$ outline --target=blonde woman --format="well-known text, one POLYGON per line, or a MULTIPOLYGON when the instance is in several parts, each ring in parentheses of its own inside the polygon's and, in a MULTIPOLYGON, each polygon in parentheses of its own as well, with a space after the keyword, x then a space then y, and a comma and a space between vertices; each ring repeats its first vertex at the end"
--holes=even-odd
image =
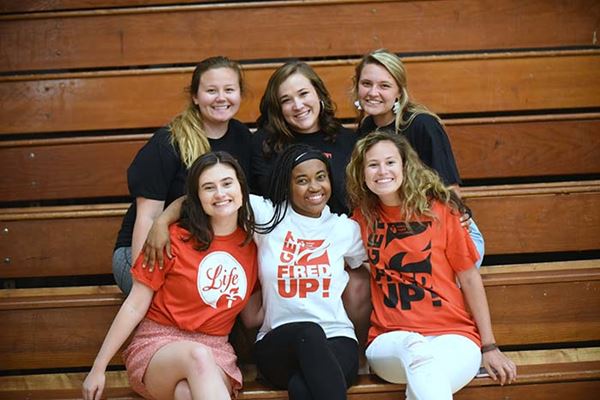
POLYGON ((211 150, 228 152, 235 157, 246 175, 249 171, 250 157, 248 150, 251 145, 251 134, 246 126, 233 118, 239 109, 243 92, 243 79, 241 67, 238 63, 221 56, 206 58, 198 64, 193 72, 189 92, 189 104, 186 110, 171 121, 169 125, 158 130, 136 155, 127 172, 130 195, 135 199, 125 216, 117 238, 113 258, 113 274, 118 285, 124 293, 129 293, 133 284, 130 272, 132 262, 140 252, 153 221, 172 201, 183 195, 185 181, 189 168, 197 157, 211 150))
POLYGON ((373 132, 358 141, 347 169, 347 186, 354 219, 359 223, 364 244, 367 250, 371 274, 371 297, 373 308, 366 355, 372 371, 385 380, 397 383, 407 383, 406 399, 448 400, 474 377, 483 359, 483 365, 493 379, 499 379, 501 384, 510 383, 516 378, 516 365, 501 353, 495 343, 485 291, 476 264, 479 255, 473 242, 460 220, 466 208, 454 191, 444 184, 432 169, 425 167, 404 136, 383 132, 373 132))

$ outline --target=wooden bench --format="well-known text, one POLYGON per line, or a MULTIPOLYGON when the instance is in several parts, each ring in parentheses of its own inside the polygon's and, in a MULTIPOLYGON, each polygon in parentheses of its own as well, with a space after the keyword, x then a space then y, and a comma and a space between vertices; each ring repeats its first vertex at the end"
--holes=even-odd
MULTIPOLYGON (((533 390, 524 386, 568 381, 573 385, 559 386, 559 393, 572 393, 600 385, 600 347, 585 347, 598 342, 600 329, 600 260, 483 267, 482 274, 488 297, 497 341, 502 347, 533 348, 554 345, 557 349, 542 351, 519 351, 513 354, 517 362, 525 368, 516 387, 496 388, 496 392, 509 393, 533 390)), ((0 319, 12 329, 0 331, 0 370, 89 367, 120 304, 123 297, 115 286, 42 289, 17 289, 0 291, 0 319)), ((28 398, 53 398, 44 390, 55 391, 62 396, 77 396, 84 374, 69 374, 59 373, 40 376, 13 376, 0 378, 0 398, 15 398, 26 390, 28 398)), ((362 377, 350 393, 358 395, 380 392, 385 399, 404 390, 402 386, 386 384, 373 377, 362 377)), ((250 368, 247 391, 242 398, 285 398, 285 392, 271 390, 255 382, 250 368)), ((109 387, 117 393, 132 395, 122 372, 109 373, 109 387)), ((488 379, 478 379, 461 396, 472 398, 484 388, 492 384, 488 379)), ((112 365, 120 365, 121 361, 117 356, 112 365)))
MULTIPOLYGON (((600 248, 600 216, 597 211, 600 207, 600 181, 585 181, 533 184, 472 187, 463 189, 463 195, 476 216, 476 220, 486 239, 486 255, 592 250, 600 248)), ((10 209, 0 209, 0 256, 5 262, 0 272, 0 278, 111 274, 111 257, 116 235, 128 204, 106 204, 90 206, 66 206, 10 209)))
MULTIPOLYGON (((361 55, 381 46, 402 54, 408 70, 411 95, 444 118, 465 186, 463 192, 485 236, 488 255, 513 259, 522 264, 482 269, 499 342, 519 361, 519 384, 501 387, 487 379, 475 379, 456 399, 507 398, 547 399, 584 398, 599 390, 598 279, 600 164, 600 74, 600 49, 596 38, 600 9, 594 0, 521 2, 517 0, 483 1, 354 0, 262 1, 242 2, 210 0, 25 0, 17 2, 0 0, 0 99, 0 156, 4 167, 0 179, 0 230, 1 282, 36 281, 39 287, 49 285, 52 278, 109 276, 112 247, 127 201, 125 171, 135 153, 155 129, 167 123, 187 103, 183 90, 188 84, 193 65, 204 57, 223 53, 242 62, 249 89, 237 118, 252 124, 258 115, 258 103, 269 75, 282 63, 292 58, 307 59, 328 85, 344 123, 354 123, 355 113, 349 94, 354 66, 361 55), (595 259, 536 264, 537 259, 595 259)), ((115 286, 0 289, 0 313, 5 329, 0 330, 0 376, 0 398, 78 398, 83 372, 92 360, 122 298, 115 286)), ((349 392, 350 399, 401 399, 405 386, 387 384, 371 376, 363 376, 349 392)), ((241 399, 284 399, 286 394, 255 382, 251 373, 241 399)), ((122 371, 109 372, 109 397, 135 398, 122 371)))

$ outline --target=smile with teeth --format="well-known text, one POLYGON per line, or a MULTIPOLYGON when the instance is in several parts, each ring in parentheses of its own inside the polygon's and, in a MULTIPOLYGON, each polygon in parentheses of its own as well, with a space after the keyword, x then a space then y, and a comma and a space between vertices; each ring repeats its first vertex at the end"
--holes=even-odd
POLYGON ((305 118, 309 115, 310 111, 310 109, 308 109, 300 113, 295 115, 296 120, 297 119, 301 119, 305 118))
POLYGON ((323 193, 319 193, 317 194, 313 194, 307 197, 307 200, 313 203, 317 203, 321 202, 324 197, 323 193))
POLYGON ((224 206, 230 203, 232 201, 230 200, 224 200, 222 201, 221 201, 213 203, 215 207, 219 207, 224 206))
POLYGON ((394 180, 391 178, 379 178, 381 179, 376 179, 375 182, 379 184, 384 184, 392 182, 394 180))

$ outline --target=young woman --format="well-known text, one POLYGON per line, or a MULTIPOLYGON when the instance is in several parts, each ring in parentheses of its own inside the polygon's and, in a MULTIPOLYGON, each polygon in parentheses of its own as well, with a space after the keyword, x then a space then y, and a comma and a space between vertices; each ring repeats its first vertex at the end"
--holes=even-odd
POLYGON ((142 257, 138 258, 132 270, 134 281, 132 290, 121 307, 112 324, 90 372, 83 383, 83 396, 85 400, 100 400, 104 387, 106 366, 137 325, 132 341, 123 353, 131 387, 146 398, 205 399, 228 399, 236 394, 242 383, 241 373, 236 364, 236 357, 227 337, 238 314, 242 310, 242 319, 248 326, 258 326, 262 320, 259 292, 254 292, 257 276, 256 247, 251 238, 254 227, 254 221, 243 171, 232 156, 223 152, 211 152, 199 157, 192 165, 186 185, 187 198, 182 207, 182 219, 169 228, 172 256, 161 271, 152 272, 141 268, 142 257))
POLYGON ((439 117, 428 110, 422 105, 412 101, 408 92, 406 71, 403 63, 397 55, 384 49, 379 49, 364 56, 356 67, 355 71, 353 91, 356 105, 360 112, 358 134, 362 136, 377 129, 396 133, 403 134, 424 163, 438 173, 446 185, 450 185, 457 189, 461 182, 456 164, 449 140, 439 117))
POLYGON ((347 169, 348 194, 354 211, 353 217, 359 224, 368 254, 371 271, 371 294, 373 309, 366 355, 372 371, 387 381, 407 383, 406 399, 448 399, 474 377, 480 365, 483 353, 483 364, 493 379, 499 379, 502 384, 512 382, 516 377, 516 365, 504 356, 496 346, 483 284, 475 263, 479 256, 467 231, 459 222, 465 207, 453 190, 449 189, 431 169, 425 167, 406 139, 400 135, 374 131, 358 141, 347 169))
POLYGON ((281 66, 271 75, 260 104, 260 116, 257 122, 259 129, 252 138, 251 187, 254 194, 268 195, 269 181, 277 155, 292 143, 301 143, 313 146, 325 153, 329 160, 332 172, 332 196, 329 204, 333 213, 348 213, 345 191, 345 169, 357 137, 351 130, 343 128, 340 122, 335 119, 335 106, 325 85, 312 68, 304 62, 292 61, 281 66))
POLYGON ((189 89, 190 99, 188 107, 184 112, 173 119, 169 125, 158 130, 137 154, 128 170, 128 182, 130 194, 135 199, 126 214, 116 241, 113 257, 113 274, 118 285, 124 293, 129 293, 132 283, 130 267, 140 251, 153 221, 167 205, 183 194, 185 181, 189 168, 198 156, 212 150, 227 151, 238 160, 245 173, 249 172, 250 156, 247 149, 251 146, 251 134, 247 127, 233 118, 239 109, 243 90, 242 70, 239 64, 221 56, 206 59, 199 63, 194 70, 189 89))
MULTIPOLYGON (((269 189, 269 200, 256 196, 250 196, 257 224, 255 240, 258 247, 259 277, 262 290, 264 321, 258 333, 255 352, 258 369, 266 379, 278 388, 287 388, 291 399, 345 399, 347 387, 353 383, 358 370, 358 345, 352 324, 346 313, 342 300, 342 294, 349 279, 345 264, 352 268, 359 268, 367 258, 360 236, 358 224, 345 216, 332 213, 327 205, 332 190, 328 160, 321 151, 309 146, 297 144, 290 146, 278 157, 269 189)), ((176 201, 158 218, 148 238, 147 249, 161 251, 166 244, 160 235, 169 222, 177 218, 179 212, 176 201)))

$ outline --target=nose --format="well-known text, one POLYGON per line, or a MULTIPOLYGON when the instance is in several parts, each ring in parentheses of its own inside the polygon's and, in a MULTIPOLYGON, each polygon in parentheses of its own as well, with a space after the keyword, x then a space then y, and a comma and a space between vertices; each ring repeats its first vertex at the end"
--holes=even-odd
POLYGON ((313 179, 309 181, 308 190, 311 191, 316 192, 314 191, 319 191, 321 187, 319 182, 313 179))
POLYGON ((302 107, 302 103, 301 99, 297 98, 295 98, 291 101, 293 101, 293 108, 296 110, 301 108, 302 107))

